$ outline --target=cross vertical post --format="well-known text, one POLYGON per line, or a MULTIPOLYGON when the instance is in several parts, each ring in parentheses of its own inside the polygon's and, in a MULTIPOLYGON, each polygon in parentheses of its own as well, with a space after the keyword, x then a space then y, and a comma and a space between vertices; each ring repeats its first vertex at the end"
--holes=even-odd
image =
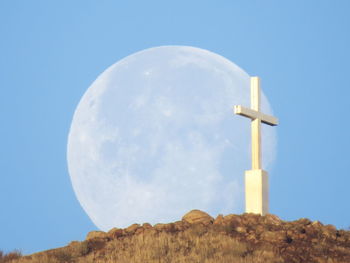
MULTIPOLYGON (((251 145, 252 153, 252 169, 261 169, 261 146, 260 148, 261 142, 261 119, 257 118, 251 121, 251 131, 252 141, 251 145)), ((252 77, 251 80, 251 109, 252 109, 258 112, 260 111, 260 81, 258 77, 252 77)))

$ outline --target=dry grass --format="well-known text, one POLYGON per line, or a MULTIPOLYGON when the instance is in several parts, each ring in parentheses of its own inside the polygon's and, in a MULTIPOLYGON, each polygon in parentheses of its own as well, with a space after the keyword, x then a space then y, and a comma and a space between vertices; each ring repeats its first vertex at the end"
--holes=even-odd
POLYGON ((63 248, 55 250, 24 257, 12 262, 21 263, 61 263, 65 262, 74 263, 146 263, 211 263, 215 262, 226 263, 261 263, 265 262, 274 263, 279 263, 284 261, 266 247, 262 250, 254 249, 245 243, 227 235, 212 231, 207 231, 199 226, 198 228, 189 229, 183 232, 175 233, 171 233, 151 231, 137 235, 130 236, 105 242, 97 240, 93 240, 75 243, 63 248))
POLYGON ((44 252, 42 253, 37 253, 29 256, 25 256, 16 260, 11 262, 26 263, 65 263, 76 262, 77 258, 82 257, 88 254, 90 250, 88 241, 82 242, 72 242, 69 246, 62 248, 44 252))
POLYGON ((273 216, 261 217, 249 214, 243 215, 230 215, 226 218, 222 217, 212 224, 192 224, 181 221, 164 225, 148 226, 137 226, 132 230, 128 228, 123 230, 117 229, 109 233, 104 233, 97 235, 92 235, 83 242, 72 241, 68 246, 21 257, 20 254, 8 254, 0 253, 0 263, 140 263, 256 263, 289 263, 308 262, 331 263, 350 263, 350 232, 336 230, 335 228, 318 224, 313 224, 309 221, 301 220, 294 222, 284 222, 273 216))
POLYGON ((175 234, 171 234, 163 232, 159 233, 155 231, 150 233, 137 235, 111 241, 101 250, 89 254, 83 258, 78 258, 77 263, 131 263, 142 263, 146 262, 151 263, 196 263, 206 263, 217 262, 224 263, 228 262, 247 263, 253 262, 256 263, 269 262, 271 263, 284 262, 271 251, 264 251, 254 250, 245 243, 239 241, 229 236, 220 234, 213 232, 207 232, 199 227, 175 234))
POLYGON ((0 263, 4 263, 14 261, 12 260, 18 259, 22 256, 21 252, 17 250, 14 250, 14 251, 7 253, 2 252, 4 251, 0 251, 0 263))

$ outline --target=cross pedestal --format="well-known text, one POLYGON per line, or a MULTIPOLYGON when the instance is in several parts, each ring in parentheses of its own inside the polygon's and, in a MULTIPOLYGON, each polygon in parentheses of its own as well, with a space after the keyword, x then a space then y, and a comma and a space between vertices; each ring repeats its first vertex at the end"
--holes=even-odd
POLYGON ((261 122, 275 127, 278 123, 278 119, 272 116, 266 115, 260 112, 260 82, 258 77, 251 77, 251 108, 246 108, 242 106, 234 106, 234 113, 251 119, 251 138, 252 142, 251 146, 252 160, 252 169, 245 172, 245 211, 248 213, 254 213, 264 215, 268 213, 269 209, 269 196, 268 173, 261 168, 261 122))
POLYGON ((261 169, 256 169, 254 170, 249 170, 245 172, 245 209, 246 213, 252 213, 264 215, 268 213, 269 209, 269 194, 268 173, 261 169))

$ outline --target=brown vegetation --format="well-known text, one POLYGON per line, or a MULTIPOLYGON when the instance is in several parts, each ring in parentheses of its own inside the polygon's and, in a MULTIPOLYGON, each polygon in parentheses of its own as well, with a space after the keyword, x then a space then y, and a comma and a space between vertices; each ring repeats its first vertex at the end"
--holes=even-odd
POLYGON ((250 214, 221 216, 220 214, 215 220, 205 213, 199 211, 195 211, 184 216, 183 220, 168 224, 158 224, 154 226, 147 224, 140 225, 135 224, 125 229, 114 228, 107 233, 100 231, 94 231, 89 233, 86 240, 81 242, 74 241, 65 247, 42 252, 12 260, 15 263, 103 263, 142 263, 146 262, 153 263, 184 263, 191 262, 206 263, 216 262, 258 263, 263 262, 274 263, 311 262, 327 263, 350 262, 350 231, 338 230, 333 226, 329 225, 325 226, 317 221, 313 222, 307 219, 302 219, 292 222, 286 222, 273 215, 262 216, 250 214))
POLYGON ((0 251, 0 263, 4 263, 14 261, 12 260, 21 258, 22 255, 20 251, 14 250, 16 251, 8 252, 10 253, 5 253, 2 251, 0 251))

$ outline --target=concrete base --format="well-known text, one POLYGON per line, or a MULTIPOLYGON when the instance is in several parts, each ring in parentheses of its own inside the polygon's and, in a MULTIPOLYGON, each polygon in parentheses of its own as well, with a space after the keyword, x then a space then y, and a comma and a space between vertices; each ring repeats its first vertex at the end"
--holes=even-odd
POLYGON ((263 215, 267 214, 269 211, 269 198, 268 193, 269 189, 268 178, 268 174, 265 170, 257 169, 255 170, 249 170, 245 172, 245 199, 246 213, 253 213, 263 215))

